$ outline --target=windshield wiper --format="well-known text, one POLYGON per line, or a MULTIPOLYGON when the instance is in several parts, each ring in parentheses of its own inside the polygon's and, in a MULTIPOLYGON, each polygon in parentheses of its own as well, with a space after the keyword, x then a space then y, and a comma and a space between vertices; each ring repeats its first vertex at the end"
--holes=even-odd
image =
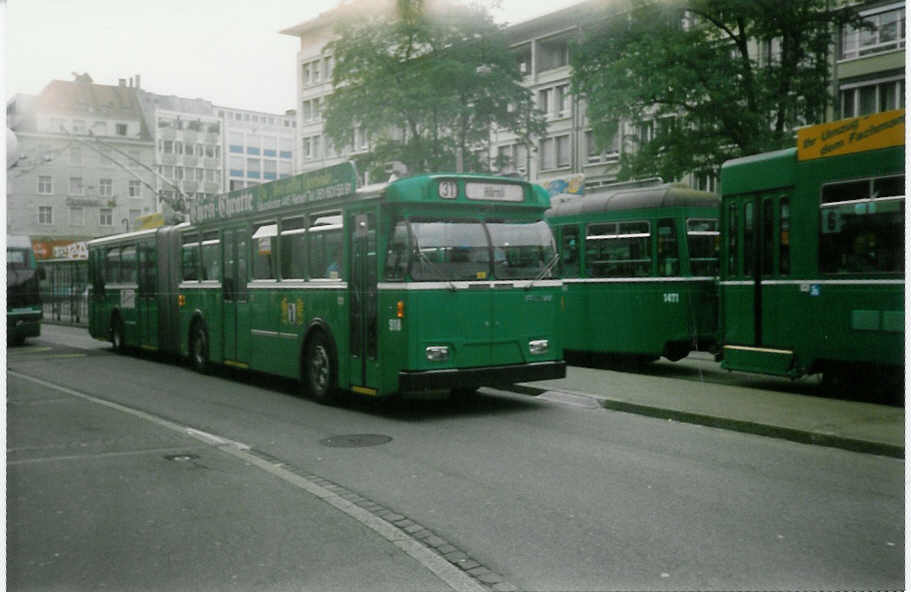
POLYGON ((553 268, 559 260, 560 253, 557 251, 548 262, 537 276, 530 282, 526 288, 526 290, 530 289, 534 284, 536 282, 542 279, 546 275, 551 272, 553 268))

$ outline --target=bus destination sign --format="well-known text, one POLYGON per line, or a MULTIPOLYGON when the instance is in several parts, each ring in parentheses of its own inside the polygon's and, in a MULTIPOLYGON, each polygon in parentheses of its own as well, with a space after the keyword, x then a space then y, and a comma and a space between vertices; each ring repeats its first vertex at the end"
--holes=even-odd
POLYGON ((342 197, 353 194, 357 186, 357 175, 353 162, 345 162, 330 167, 228 193, 197 200, 189 205, 189 221, 194 224, 226 219, 243 215, 268 211, 283 207, 310 203, 342 197))

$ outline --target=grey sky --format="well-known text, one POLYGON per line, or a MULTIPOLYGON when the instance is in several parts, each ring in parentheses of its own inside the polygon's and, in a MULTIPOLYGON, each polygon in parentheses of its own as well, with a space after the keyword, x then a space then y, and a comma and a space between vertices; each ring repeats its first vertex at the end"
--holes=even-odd
MULTIPOLYGON (((142 87, 153 92, 206 99, 220 105, 278 113, 296 107, 295 67, 298 44, 296 38, 278 34, 280 30, 312 18, 334 6, 338 0, 156 0, 150 3, 131 0, 9 0, 6 6, 6 96, 21 93, 37 94, 52 79, 72 80, 72 72, 89 73, 97 84, 117 84, 118 79, 140 75, 142 87)), ((499 22, 516 22, 580 1, 576 0, 502 0, 500 8, 492 11, 499 22)))

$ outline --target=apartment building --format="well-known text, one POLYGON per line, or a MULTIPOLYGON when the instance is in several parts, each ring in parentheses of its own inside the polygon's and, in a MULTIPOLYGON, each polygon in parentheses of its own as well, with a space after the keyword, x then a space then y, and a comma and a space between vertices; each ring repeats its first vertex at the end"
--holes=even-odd
POLYGON ((17 141, 15 160, 7 171, 7 234, 29 235, 39 248, 39 256, 45 258, 66 256, 67 246, 100 236, 130 230, 140 216, 156 211, 157 206, 154 173, 146 166, 154 161, 154 142, 142 114, 136 88, 122 78, 117 85, 95 84, 87 73, 71 81, 52 80, 38 95, 15 95, 7 104, 7 122, 17 141))
MULTIPOLYGON (((572 42, 582 38, 582 28, 606 17, 604 0, 587 0, 577 4, 511 25, 506 32, 526 85, 532 92, 538 107, 546 116, 547 132, 532 146, 523 145, 513 134, 498 130, 493 132, 489 157, 492 166, 504 173, 513 173, 547 187, 553 193, 578 193, 616 181, 621 153, 634 149, 637 143, 630 138, 649 140, 655 132, 654 125, 635 126, 623 121, 613 139, 600 148, 594 138, 584 102, 570 92, 570 54, 572 42)), ((848 27, 836 33, 832 69, 834 105, 828 117, 832 119, 904 107, 905 2, 881 2, 864 2, 861 6, 861 15, 874 25, 873 29, 848 27)), ((352 10, 355 4, 344 4, 311 20, 286 29, 280 33, 299 37, 301 43, 298 55, 298 122, 300 150, 295 171, 301 172, 333 164, 369 150, 369 139, 355 135, 355 146, 339 151, 328 145, 323 130, 321 108, 332 91, 331 80, 332 57, 325 48, 333 38, 332 27, 344 10, 352 10)), ((707 175, 683 180, 699 189, 716 190, 717 178, 707 175)))
POLYGON ((298 122, 296 110, 289 110, 282 114, 268 113, 215 106, 215 114, 224 132, 222 151, 224 155, 224 188, 230 191, 290 176, 294 169, 295 142, 298 122))

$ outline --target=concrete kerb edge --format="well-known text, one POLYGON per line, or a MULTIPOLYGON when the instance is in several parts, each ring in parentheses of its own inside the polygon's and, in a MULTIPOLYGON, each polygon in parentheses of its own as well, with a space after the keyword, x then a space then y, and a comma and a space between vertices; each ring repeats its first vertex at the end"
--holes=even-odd
MULTIPOLYGON (((905 451, 903 446, 874 442, 815 432, 708 415, 655 407, 598 397, 592 397, 597 399, 600 406, 606 409, 663 419, 770 437, 807 444, 832 447, 856 452, 905 459, 905 451)), ((537 387, 526 384, 513 384, 501 388, 511 392, 534 396, 557 390, 537 387)))

